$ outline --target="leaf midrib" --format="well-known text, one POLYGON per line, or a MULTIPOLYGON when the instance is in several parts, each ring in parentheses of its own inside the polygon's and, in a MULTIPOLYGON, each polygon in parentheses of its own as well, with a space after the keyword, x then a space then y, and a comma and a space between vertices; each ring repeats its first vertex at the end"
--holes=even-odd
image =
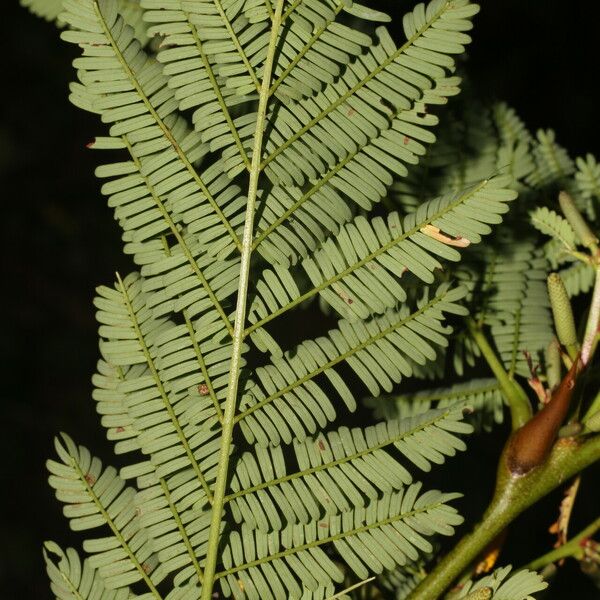
POLYGON ((320 284, 312 288, 294 300, 260 320, 253 324, 245 330, 245 336, 250 334, 267 323, 277 318, 289 310, 339 281, 378 257, 415 234, 426 225, 431 223, 454 209, 461 204, 467 201, 478 193, 488 184, 490 180, 486 179, 478 185, 465 194, 460 194, 457 200, 441 209, 417 224, 397 237, 393 239, 351 266, 320 284))
POLYGON ((244 570, 277 560, 307 550, 319 547, 325 544, 331 543, 391 524, 397 521, 405 520, 415 515, 433 511, 443 506, 448 506, 444 501, 439 501, 421 508, 404 513, 379 521, 359 527, 309 543, 294 547, 242 565, 218 572, 215 576, 216 579, 224 577, 235 573, 244 570))
POLYGON ((186 155, 169 129, 153 107, 138 80, 136 75, 124 58, 105 20, 96 0, 93 1, 94 9, 105 36, 107 37, 115 55, 146 108, 173 148, 178 156, 180 160, 202 191, 227 230, 238 249, 241 250, 241 243, 227 219, 199 175, 189 161, 186 155))
POLYGON ((394 61, 424 33, 452 3, 447 1, 432 17, 423 27, 419 29, 395 52, 382 62, 372 71, 333 103, 325 109, 289 138, 280 146, 265 158, 261 165, 261 171, 275 158, 331 112, 340 106, 394 61))
POLYGON ((119 529, 114 522, 89 483, 82 470, 77 459, 69 454, 71 460, 71 464, 95 505, 123 549, 127 554, 131 562, 139 572, 151 592, 158 600, 162 600, 162 597, 145 571, 119 529))
POLYGON ((428 427, 446 419, 453 411, 453 409, 447 409, 446 411, 429 420, 420 423, 412 429, 402 432, 385 441, 369 447, 361 451, 356 452, 348 456, 325 463, 321 465, 300 471, 295 472, 288 475, 255 485, 226 496, 225 501, 228 502, 251 493, 279 485, 283 483, 304 477, 320 471, 327 470, 352 461, 396 443, 401 440, 410 436, 428 427))
POLYGON ((258 402, 246 410, 235 417, 235 421, 238 422, 267 404, 292 391, 297 387, 303 385, 325 371, 346 360, 355 354, 388 335, 419 316, 443 300, 450 289, 449 287, 444 293, 437 296, 415 312, 391 325, 353 348, 331 360, 279 391, 258 402))
MULTIPOLYGON (((308 41, 284 70, 273 83, 269 91, 269 95, 273 95, 279 86, 300 61, 306 55, 321 36, 335 20, 335 18, 345 6, 340 0, 337 0, 338 4, 334 12, 334 16, 332 20, 327 20, 323 26, 317 29, 308 41)), ((300 4, 302 0, 299 1, 298 4, 300 4)))
POLYGON ((122 138, 138 171, 139 175, 143 180, 147 189, 150 193, 157 206, 164 220, 167 224, 186 258, 192 270, 199 280, 212 302, 229 333, 231 336, 233 329, 231 323, 210 285, 196 261, 190 249, 155 189, 148 176, 142 173, 141 164, 138 158, 134 155, 132 146, 127 137, 123 136, 122 138))
POLYGON ((119 288, 140 346, 152 375, 155 385, 160 394, 172 424, 197 478, 203 489, 210 503, 212 503, 213 499, 211 492, 198 463, 195 458, 188 441, 170 401, 146 343, 139 324, 137 317, 127 290, 121 277, 117 274, 119 288))

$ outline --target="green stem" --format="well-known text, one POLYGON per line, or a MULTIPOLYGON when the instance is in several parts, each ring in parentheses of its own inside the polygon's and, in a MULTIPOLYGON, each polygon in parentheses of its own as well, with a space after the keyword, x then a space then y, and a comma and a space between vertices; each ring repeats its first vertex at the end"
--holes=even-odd
POLYGON ((531 404, 526 393, 518 383, 510 378, 489 343, 486 337, 482 331, 477 325, 473 319, 467 319, 467 325, 470 333, 473 339, 481 351, 485 359, 498 381, 507 400, 511 414, 512 426, 513 431, 525 424, 528 421, 532 414, 531 404))
POLYGON ((509 524, 525 510, 551 491, 600 458, 600 435, 596 435, 582 442, 571 439, 559 440, 547 461, 541 466, 533 469, 525 475, 517 477, 510 475, 504 454, 501 459, 496 490, 494 497, 481 522, 474 527, 473 531, 462 538, 459 542, 409 596, 409 600, 436 600, 448 589, 456 578, 472 563, 491 541, 509 524))
POLYGON ((278 0, 273 20, 268 50, 264 65, 264 74, 260 92, 249 182, 248 195, 242 243, 240 270, 232 345, 232 351, 227 394, 224 411, 217 474, 214 490, 212 512, 204 571, 204 577, 201 596, 201 600, 211 600, 213 591, 221 532, 222 516, 226 489, 229 473, 229 459, 231 448, 237 399, 246 314, 255 209, 259 179, 263 137, 265 128, 270 84, 284 0, 278 0))
POLYGON ((600 516, 577 535, 561 546, 532 561, 522 568, 533 570, 540 570, 549 564, 553 563, 568 557, 573 557, 577 559, 583 558, 584 550, 581 543, 588 539, 596 533, 600 528, 600 516))

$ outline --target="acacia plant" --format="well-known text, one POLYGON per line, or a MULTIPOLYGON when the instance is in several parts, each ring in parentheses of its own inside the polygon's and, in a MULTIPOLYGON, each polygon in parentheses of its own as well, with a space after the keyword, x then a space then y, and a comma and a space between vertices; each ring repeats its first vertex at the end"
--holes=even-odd
POLYGON ((571 485, 557 525, 561 545, 529 565, 493 569, 494 550, 477 559, 519 514, 600 458, 600 397, 593 369, 600 313, 600 257, 595 230, 600 192, 600 167, 592 156, 573 162, 548 130, 533 136, 505 104, 482 105, 472 96, 454 100, 461 86, 457 63, 468 44, 478 6, 467 0, 437 0, 415 6, 401 18, 403 37, 387 32, 388 14, 348 0, 21 0, 34 11, 58 22, 63 40, 81 47, 70 97, 74 105, 97 114, 105 127, 89 146, 106 158, 95 172, 122 231, 123 248, 133 261, 132 271, 97 289, 100 350, 93 395, 103 428, 127 465, 116 471, 63 433, 55 440, 57 458, 48 461, 49 478, 72 529, 83 532, 82 552, 47 541, 45 555, 52 590, 57 599, 148 600, 379 598, 433 600, 439 597, 520 600, 548 586, 537 571, 564 557, 575 557, 590 571, 598 569, 599 553, 591 537, 600 526, 600 518, 571 540, 565 531, 578 486, 571 485), (460 493, 427 489, 425 473, 468 448, 471 431, 480 435, 502 421, 506 412, 513 431, 499 460, 496 490, 479 524, 458 541, 443 542, 463 520, 454 506, 460 493), (570 306, 577 296, 577 319, 570 306))

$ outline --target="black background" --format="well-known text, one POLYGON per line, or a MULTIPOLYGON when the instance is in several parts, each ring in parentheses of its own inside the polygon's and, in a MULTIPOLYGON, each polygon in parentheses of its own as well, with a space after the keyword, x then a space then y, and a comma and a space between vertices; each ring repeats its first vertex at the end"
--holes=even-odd
MULTIPOLYGON (((74 541, 46 482, 45 459, 52 454, 52 437, 63 430, 109 460, 111 452, 101 430, 90 397, 90 379, 97 357, 97 340, 92 301, 95 285, 112 282, 114 270, 129 271, 129 262, 121 256, 119 233, 92 173, 102 157, 83 146, 103 129, 95 117, 70 106, 66 96, 75 50, 60 41, 53 25, 34 18, 12 1, 3 11, 0 109, 0 159, 2 228, 1 245, 2 306, 0 332, 2 415, 0 441, 2 520, 0 527, 0 598, 50 598, 41 555, 42 540, 53 539, 64 545, 74 541)), ((467 69, 478 92, 489 97, 502 99, 514 106, 529 128, 553 127, 559 142, 575 156, 591 152, 600 157, 595 109, 598 105, 598 24, 587 0, 530 2, 497 0, 485 2, 477 21, 467 69)), ((552 540, 545 530, 555 515, 560 496, 555 494, 528 513, 512 528, 506 558, 518 565, 548 550, 552 540)), ((480 464, 494 464, 503 432, 475 441, 476 449, 462 469, 473 468, 472 495, 464 510, 484 505, 494 473, 479 475, 480 464)), ((557 599, 578 593, 581 600, 599 596, 571 563, 562 569, 548 598, 557 599)), ((597 468, 584 479, 573 531, 597 514, 597 468)), ((397 0, 385 4, 389 13, 401 15, 412 4, 397 0)))

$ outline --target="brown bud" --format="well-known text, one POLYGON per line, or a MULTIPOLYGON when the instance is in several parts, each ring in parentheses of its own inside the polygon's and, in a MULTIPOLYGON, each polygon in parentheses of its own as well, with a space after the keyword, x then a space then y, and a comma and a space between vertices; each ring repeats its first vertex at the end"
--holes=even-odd
POLYGON ((581 363, 578 356, 569 371, 565 376, 547 404, 523 426, 515 433, 509 442, 507 453, 507 465, 512 475, 522 475, 544 462, 551 450, 557 437, 558 432, 567 414, 578 374, 581 367, 581 363))

